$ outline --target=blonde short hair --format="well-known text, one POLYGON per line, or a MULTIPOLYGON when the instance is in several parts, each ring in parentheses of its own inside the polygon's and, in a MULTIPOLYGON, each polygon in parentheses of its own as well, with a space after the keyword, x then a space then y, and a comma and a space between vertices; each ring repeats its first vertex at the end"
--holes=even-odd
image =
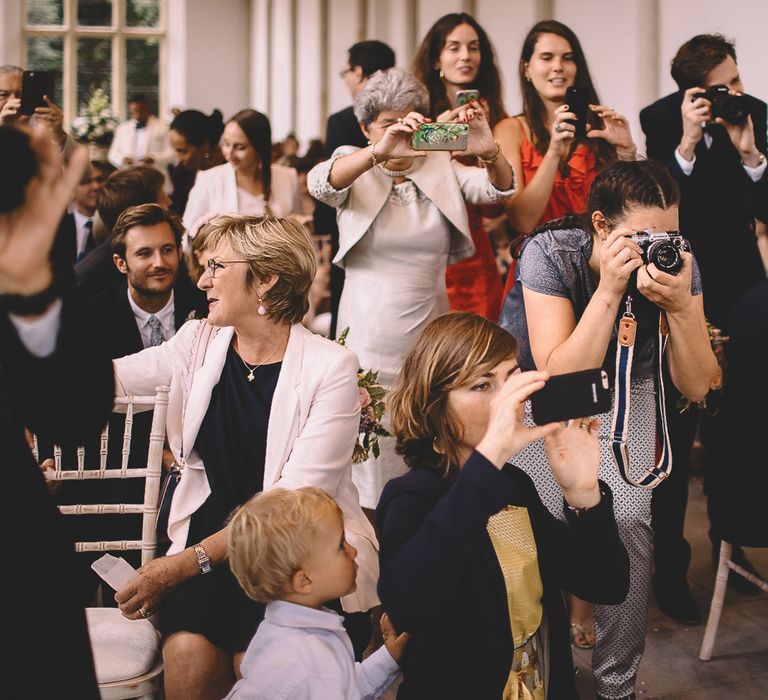
POLYGON ((240 507, 231 518, 228 528, 228 554, 230 568, 244 591, 251 599, 262 602, 268 602, 282 598, 286 592, 292 576, 306 561, 313 546, 313 537, 318 523, 323 516, 330 513, 338 513, 341 517, 341 510, 334 500, 322 490, 316 487, 303 487, 295 490, 275 488, 257 495, 240 507))
POLYGON ((221 241, 226 240, 231 246, 234 252, 249 262, 246 283, 249 288, 259 281, 264 281, 274 274, 278 278, 276 283, 262 298, 268 317, 276 321, 292 324, 301 322, 309 308, 308 294, 316 273, 315 247, 310 235, 304 226, 291 220, 267 216, 220 215, 210 220, 207 225, 208 232, 204 246, 207 251, 215 249, 221 241))
POLYGON ((462 437, 459 423, 449 410, 448 393, 485 374, 501 362, 517 356, 517 343, 514 337, 494 323, 474 314, 461 312, 444 314, 431 321, 422 331, 406 356, 387 401, 392 433, 396 441, 396 450, 410 467, 420 466, 435 469, 446 477, 450 477, 460 468, 458 447, 462 437))

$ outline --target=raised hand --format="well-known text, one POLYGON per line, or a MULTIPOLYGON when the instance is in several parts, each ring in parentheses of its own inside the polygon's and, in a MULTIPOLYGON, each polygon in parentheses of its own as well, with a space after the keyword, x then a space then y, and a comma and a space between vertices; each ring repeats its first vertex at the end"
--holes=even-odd
POLYGON ((687 310, 693 306, 694 299, 691 293, 692 267, 692 256, 690 252, 681 251, 682 266, 677 275, 671 275, 660 270, 652 263, 640 268, 637 275, 637 287, 639 292, 660 308, 671 314, 687 310))
POLYGON ((618 155, 627 159, 633 158, 636 154, 636 147, 633 141, 629 124, 626 118, 611 108, 600 105, 589 105, 590 110, 597 114, 603 122, 603 129, 590 129, 586 135, 589 139, 601 138, 615 147, 618 155))
POLYGON ((684 160, 692 161, 695 147, 703 137, 703 128, 711 119, 711 103, 700 95, 704 92, 702 88, 694 87, 685 91, 681 107, 681 112, 683 127, 683 135, 678 149, 684 160))
POLYGON ((600 446, 598 437, 599 419, 583 418, 569 421, 567 427, 561 424, 544 439, 544 448, 554 477, 562 489, 567 502, 575 508, 590 507, 597 504, 600 499, 598 481, 600 458, 600 446))
POLYGON ((77 147, 72 153, 68 164, 63 169, 58 147, 51 142, 49 130, 45 125, 39 125, 31 132, 30 143, 37 160, 37 171, 27 186, 24 204, 11 212, 0 214, 0 293, 31 295, 43 291, 51 282, 49 254, 60 220, 88 163, 88 152, 83 146, 77 147))
POLYGON ((428 124, 431 120, 417 112, 411 112, 406 116, 398 119, 397 123, 392 124, 386 128, 382 137, 374 146, 374 150, 377 160, 382 161, 399 158, 410 157, 425 157, 427 152, 414 150, 411 144, 413 134, 423 122, 428 124))
POLYGON ((613 295, 622 295, 628 286, 629 280, 633 272, 642 266, 642 250, 639 245, 627 238, 635 232, 627 227, 619 227, 602 239, 600 254, 600 279, 599 286, 613 295))

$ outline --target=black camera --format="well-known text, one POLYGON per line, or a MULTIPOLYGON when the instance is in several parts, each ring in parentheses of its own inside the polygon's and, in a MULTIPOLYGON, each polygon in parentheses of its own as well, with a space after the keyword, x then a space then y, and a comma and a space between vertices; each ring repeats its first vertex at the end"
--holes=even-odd
POLYGON ((628 238, 640 246, 642 250, 642 259, 645 265, 652 263, 661 271, 676 276, 682 266, 681 251, 689 251, 690 247, 685 238, 677 232, 660 232, 642 231, 628 238))
POLYGON ((702 97, 710 101, 713 120, 719 117, 730 124, 735 125, 742 125, 746 123, 748 114, 747 104, 744 95, 738 95, 730 94, 726 85, 715 85, 703 92, 693 96, 692 101, 700 97, 702 97))

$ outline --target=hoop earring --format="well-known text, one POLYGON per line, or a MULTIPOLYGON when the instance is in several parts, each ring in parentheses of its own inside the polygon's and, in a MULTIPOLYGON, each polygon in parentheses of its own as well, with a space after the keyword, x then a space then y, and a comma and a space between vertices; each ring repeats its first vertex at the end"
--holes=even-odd
POLYGON ((261 316, 262 316, 266 315, 267 311, 263 304, 263 301, 261 296, 258 297, 259 301, 259 305, 257 309, 257 313, 261 316))
POLYGON ((444 73, 442 69, 440 69, 439 72, 439 77, 442 81, 444 78, 444 73))

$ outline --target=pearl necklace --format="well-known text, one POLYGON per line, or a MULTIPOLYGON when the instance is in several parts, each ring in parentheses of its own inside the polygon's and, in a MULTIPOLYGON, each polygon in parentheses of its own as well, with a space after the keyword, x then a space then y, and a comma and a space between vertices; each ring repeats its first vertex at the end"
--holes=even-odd
POLYGON ((406 169, 401 171, 391 170, 387 168, 381 163, 377 163, 377 167, 380 172, 387 176, 391 178, 404 177, 412 173, 415 168, 416 164, 414 161, 411 166, 406 169))

